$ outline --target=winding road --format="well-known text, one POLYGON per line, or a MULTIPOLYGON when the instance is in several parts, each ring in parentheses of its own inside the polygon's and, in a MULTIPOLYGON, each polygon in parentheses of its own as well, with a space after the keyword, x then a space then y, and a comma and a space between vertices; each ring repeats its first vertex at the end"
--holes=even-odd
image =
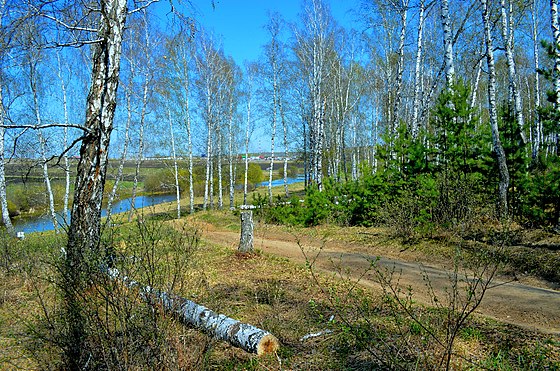
MULTIPOLYGON (((371 262, 377 255, 371 248, 354 243, 344 244, 339 241, 322 242, 306 237, 297 237, 289 233, 266 231, 256 233, 254 243, 255 247, 266 253, 284 257, 298 263, 305 263, 306 257, 314 262, 314 266, 321 271, 335 273, 343 272, 352 279, 360 279, 360 285, 374 289, 381 289, 375 271, 371 269, 371 262)), ((537 287, 518 282, 505 281, 498 277, 493 279, 480 305, 475 312, 480 315, 541 332, 560 336, 560 291, 537 287)), ((446 290, 450 285, 450 272, 442 267, 397 259, 380 257, 376 266, 392 270, 399 276, 399 285, 404 288, 411 287, 414 293, 414 300, 432 306, 432 294, 428 288, 423 277, 427 276, 435 294, 440 298, 445 298, 446 290)), ((201 228, 203 240, 236 249, 239 242, 239 233, 230 231, 216 230, 212 225, 201 228)))

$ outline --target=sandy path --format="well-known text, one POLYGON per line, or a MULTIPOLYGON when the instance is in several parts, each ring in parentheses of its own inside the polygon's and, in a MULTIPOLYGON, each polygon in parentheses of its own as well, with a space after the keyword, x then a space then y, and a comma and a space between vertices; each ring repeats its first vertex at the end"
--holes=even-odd
MULTIPOLYGON (((504 322, 551 334, 560 335, 560 292, 528 285, 517 282, 505 282, 495 279, 492 283, 476 313, 504 322)), ((305 263, 305 257, 300 246, 301 244, 309 259, 315 259, 314 266, 320 270, 327 272, 339 272, 340 268, 354 279, 362 276, 370 266, 370 260, 375 258, 372 251, 365 253, 355 244, 348 245, 329 240, 320 250, 321 243, 307 238, 301 240, 299 246, 295 236, 285 233, 257 233, 254 243, 256 247, 264 252, 288 258, 294 262, 305 263)), ((449 286, 448 271, 438 266, 427 266, 392 258, 380 258, 379 263, 380 267, 395 268, 395 272, 400 272, 400 283, 403 288, 412 286, 414 294, 414 299, 425 304, 431 304, 426 286, 422 276, 427 274, 435 291, 441 298, 445 298, 445 288, 449 286)), ((240 238, 238 232, 218 231, 213 228, 202 228, 202 238, 208 241, 236 249, 240 238)), ((380 287, 375 278, 373 272, 367 272, 361 279, 360 283, 364 286, 376 289, 380 287)))

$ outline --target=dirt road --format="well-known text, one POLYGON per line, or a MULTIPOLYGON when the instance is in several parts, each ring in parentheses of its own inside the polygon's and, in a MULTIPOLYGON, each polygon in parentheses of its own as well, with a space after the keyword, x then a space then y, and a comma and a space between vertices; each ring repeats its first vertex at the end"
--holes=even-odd
MULTIPOLYGON (((481 304, 475 313, 504 322, 551 334, 560 335, 560 291, 536 287, 516 282, 501 281, 499 277, 494 279, 481 304)), ((315 259, 314 266, 321 271, 330 272, 337 272, 341 269, 353 279, 363 276, 359 282, 364 286, 376 289, 380 287, 371 271, 367 272, 370 266, 370 261, 376 257, 376 252, 368 248, 354 244, 343 244, 339 241, 328 241, 324 243, 308 238, 303 238, 298 242, 296 237, 288 233, 257 232, 255 238, 255 247, 267 253, 285 257, 295 262, 304 263, 305 259, 301 246, 309 259, 315 259)), ((409 286, 413 288, 414 300, 430 305, 431 299, 422 274, 427 274, 436 294, 441 298, 445 298, 445 290, 449 285, 449 272, 442 267, 429 265, 392 258, 382 258, 378 262, 380 267, 395 268, 395 272, 400 272, 400 285, 404 288, 409 286)), ((235 232, 216 230, 212 228, 202 228, 202 238, 208 241, 236 249, 239 242, 239 234, 235 232)))

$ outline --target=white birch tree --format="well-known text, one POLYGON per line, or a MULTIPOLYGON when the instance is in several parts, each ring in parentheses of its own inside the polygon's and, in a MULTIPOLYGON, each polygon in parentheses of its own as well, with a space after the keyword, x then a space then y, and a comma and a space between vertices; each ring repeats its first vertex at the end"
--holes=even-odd
POLYGON ((180 195, 179 176, 178 164, 177 159, 175 143, 175 139, 173 125, 173 121, 170 108, 168 106, 168 117, 169 129, 171 141, 171 151, 173 163, 174 171, 175 188, 176 194, 177 215, 177 219, 180 219, 181 215, 180 195))
POLYGON ((137 192, 141 165, 143 161, 144 155, 145 140, 144 135, 146 123, 146 119, 148 110, 148 100, 153 90, 151 88, 154 74, 153 65, 151 58, 151 52, 152 44, 149 29, 148 21, 146 13, 146 9, 142 9, 142 20, 143 36, 141 52, 141 57, 143 57, 143 63, 139 67, 143 72, 142 76, 143 80, 142 89, 141 107, 139 121, 139 131, 134 178, 131 197, 131 207, 128 216, 128 221, 131 221, 135 211, 135 200, 137 192))
POLYGON ((454 56, 453 51, 453 32, 451 27, 451 23, 449 11, 449 0, 441 0, 441 12, 443 32, 444 44, 444 58, 445 72, 446 84, 447 88, 452 87, 454 83, 455 71, 454 56))
MULTIPOLYGON (((6 191, 5 164, 5 137, 6 131, 5 126, 7 113, 5 107, 3 89, 5 83, 3 74, 0 73, 0 206, 2 217, 2 221, 9 235, 14 235, 15 231, 9 215, 8 203, 6 191)), ((6 0, 0 0, 0 35, 2 36, 2 40, 9 40, 9 38, 5 37, 8 29, 6 26, 4 18, 6 13, 6 0)), ((4 67, 5 59, 9 52, 10 44, 3 41, 0 47, 0 71, 4 71, 4 67)))
POLYGON ((513 13, 513 8, 512 1, 508 0, 508 4, 506 6, 506 0, 500 0, 501 16, 501 30, 504 46, 508 70, 508 76, 510 95, 510 99, 513 100, 513 107, 515 116, 520 129, 521 137, 524 143, 527 143, 525 132, 525 128, 521 94, 516 80, 517 74, 514 56, 514 36, 513 13))
POLYGON ((498 187, 498 214, 501 219, 508 218, 508 190, 510 179, 509 173, 506 161, 506 155, 501 143, 500 134, 498 126, 498 117, 496 99, 496 70, 494 56, 492 29, 490 18, 490 7, 487 0, 480 0, 482 7, 482 18, 484 31, 486 50, 486 55, 488 71, 488 96, 490 123, 493 143, 493 147, 498 167, 499 184, 498 187))
POLYGON ((323 188, 323 154, 325 135, 326 97, 327 93, 324 88, 329 72, 327 61, 327 54, 333 45, 333 22, 327 5, 321 0, 308 0, 304 5, 304 14, 302 20, 304 28, 294 30, 296 40, 295 51, 298 61, 301 75, 306 85, 310 102, 311 111, 308 130, 308 138, 310 158, 310 180, 321 192, 323 188))
MULTIPOLYGON (((52 186, 49 174, 47 152, 47 141, 42 130, 43 126, 43 119, 39 99, 39 89, 44 89, 40 84, 38 67, 43 56, 39 46, 33 44, 32 35, 26 35, 27 48, 26 63, 28 70, 29 87, 32 97, 32 108, 34 115, 37 136, 39 145, 40 161, 42 170, 43 180, 45 185, 48 204, 48 214, 51 220, 54 229, 58 231, 58 222, 55 207, 52 186)), ((29 31, 37 32, 36 28, 29 31)))
MULTIPOLYGON (((56 52, 57 62, 57 75, 60 81, 62 95, 63 117, 63 147, 65 150, 68 146, 68 139, 69 130, 68 126, 69 122, 67 91, 67 84, 64 78, 61 59, 59 50, 56 52)), ((63 209, 62 213, 64 222, 67 224, 69 223, 68 217, 69 205, 70 183, 70 166, 67 152, 65 151, 63 155, 63 166, 65 177, 65 190, 63 200, 63 209)))
POLYGON ((425 17, 425 0, 420 0, 419 3, 418 27, 417 46, 415 63, 413 108, 412 119, 412 126, 411 130, 413 138, 417 138, 419 127, 419 116, 422 94, 422 83, 421 85, 422 77, 421 73, 422 71, 422 67, 423 37, 425 17))
POLYGON ((543 139, 542 123, 539 117, 538 112, 541 106, 540 74, 539 51, 540 41, 538 38, 538 32, 539 28, 537 10, 537 0, 533 0, 531 3, 531 33, 533 44, 534 72, 534 79, 535 111, 532 130, 532 157, 534 161, 537 158, 543 139))
POLYGON ((244 94, 245 98, 245 132, 244 145, 245 149, 244 170, 243 195, 243 204, 247 206, 248 184, 249 158, 249 145, 251 134, 253 130, 253 125, 251 113, 253 99, 254 97, 255 83, 254 81, 258 72, 258 65, 254 64, 247 64, 245 67, 244 94))

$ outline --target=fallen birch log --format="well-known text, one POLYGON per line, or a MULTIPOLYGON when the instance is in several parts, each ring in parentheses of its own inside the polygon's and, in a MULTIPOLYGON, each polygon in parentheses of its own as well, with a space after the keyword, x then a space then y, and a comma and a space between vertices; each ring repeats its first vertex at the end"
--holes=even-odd
MULTIPOLYGON (((130 288, 137 287, 142 293, 145 300, 152 300, 157 299, 162 305, 165 310, 175 315, 183 322, 205 332, 209 335, 221 340, 226 341, 230 344, 251 353, 262 355, 275 352, 279 347, 279 343, 275 336, 266 331, 215 312, 205 307, 185 298, 154 289, 149 286, 143 286, 125 276, 120 278, 125 285, 130 288)), ((117 268, 110 268, 105 270, 112 279, 119 278, 119 274, 117 268)))

